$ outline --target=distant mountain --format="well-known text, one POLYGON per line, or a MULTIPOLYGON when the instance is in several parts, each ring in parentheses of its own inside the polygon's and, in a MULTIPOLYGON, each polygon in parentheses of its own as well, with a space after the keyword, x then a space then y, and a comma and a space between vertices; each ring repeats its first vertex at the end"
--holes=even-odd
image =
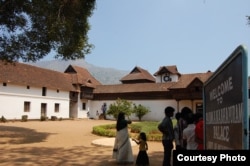
POLYGON ((93 65, 88 63, 84 60, 74 60, 76 61, 71 60, 67 61, 57 60, 53 60, 49 61, 39 61, 35 63, 26 63, 35 66, 52 70, 62 72, 64 72, 69 65, 73 65, 85 68, 99 81, 103 84, 120 84, 121 82, 119 80, 126 75, 129 74, 130 71, 117 70, 118 69, 100 67, 96 66, 93 65))

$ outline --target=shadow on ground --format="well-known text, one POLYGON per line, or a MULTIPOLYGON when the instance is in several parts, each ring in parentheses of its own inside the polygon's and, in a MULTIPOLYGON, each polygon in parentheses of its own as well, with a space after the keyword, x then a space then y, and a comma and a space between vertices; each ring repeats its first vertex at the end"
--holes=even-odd
POLYGON ((22 144, 37 143, 45 141, 48 136, 53 133, 46 133, 38 132, 34 130, 20 127, 6 126, 0 126, 0 144, 22 144))
MULTIPOLYGON (((118 164, 112 159, 112 152, 113 148, 111 147, 94 146, 90 145, 72 146, 67 148, 67 146, 63 147, 50 147, 42 143, 48 141, 48 137, 55 133, 38 132, 32 129, 22 127, 6 126, 0 126, 0 166, 15 166, 19 165, 32 166, 41 166, 45 165, 62 166, 114 166, 118 164)), ((148 153, 150 162, 150 166, 157 166, 162 165, 162 151, 152 151, 154 152, 148 153)), ((134 151, 134 161, 136 160, 136 156, 138 151, 134 151)), ((127 166, 131 166, 135 164, 131 164, 127 166)), ((135 147, 136 150, 139 147, 135 147)))
MULTIPOLYGON (((117 164, 111 159, 111 155, 112 149, 107 147, 91 147, 79 146, 68 149, 60 148, 31 147, 23 148, 16 148, 12 149, 6 148, 1 148, 0 151, 1 154, 0 159, 0 165, 6 165, 10 166, 15 165, 33 165, 31 166, 39 165, 68 166, 68 165, 81 166, 111 166, 117 164)), ((162 159, 162 155, 160 152, 157 152, 149 154, 150 164, 152 166, 157 166, 161 165, 162 159)))

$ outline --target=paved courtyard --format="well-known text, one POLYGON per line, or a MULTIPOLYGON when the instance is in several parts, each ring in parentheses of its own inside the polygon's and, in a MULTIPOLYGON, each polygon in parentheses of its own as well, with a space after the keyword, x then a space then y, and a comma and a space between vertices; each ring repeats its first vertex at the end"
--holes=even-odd
MULTIPOLYGON (((110 124, 115 123, 115 121, 103 120, 91 120, 85 119, 83 120, 74 120, 52 121, 40 122, 42 121, 14 122, 0 123, 0 165, 16 166, 18 165, 33 166, 37 165, 70 166, 111 166, 116 165, 115 161, 112 158, 112 146, 98 146, 91 143, 95 140, 98 140, 106 137, 97 136, 91 133, 93 126, 104 124, 110 124)), ((149 156, 151 166, 158 166, 162 164, 163 154, 163 148, 161 142, 148 142, 149 146, 148 154, 149 156)), ((138 151, 138 145, 132 147, 133 149, 134 158, 136 158, 138 151)))

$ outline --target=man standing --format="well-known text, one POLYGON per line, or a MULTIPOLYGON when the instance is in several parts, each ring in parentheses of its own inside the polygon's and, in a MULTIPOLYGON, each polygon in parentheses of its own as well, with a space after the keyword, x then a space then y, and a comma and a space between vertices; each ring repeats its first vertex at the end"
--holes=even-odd
POLYGON ((163 136, 162 137, 162 142, 164 149, 164 155, 163 166, 171 166, 171 159, 173 146, 174 134, 173 126, 171 118, 173 115, 174 111, 175 111, 173 107, 166 107, 164 111, 165 111, 165 117, 159 125, 158 124, 158 129, 162 132, 163 136))
POLYGON ((101 109, 102 109, 103 116, 106 121, 106 114, 107 106, 105 102, 104 104, 103 104, 101 109))

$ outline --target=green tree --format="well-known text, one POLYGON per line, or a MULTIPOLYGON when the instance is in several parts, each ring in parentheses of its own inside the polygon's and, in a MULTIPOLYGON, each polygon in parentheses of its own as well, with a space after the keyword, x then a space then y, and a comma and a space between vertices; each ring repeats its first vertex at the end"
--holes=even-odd
POLYGON ((117 119, 119 112, 124 112, 128 119, 130 119, 130 117, 133 111, 132 104, 132 102, 122 99, 118 98, 115 103, 109 105, 109 107, 107 111, 107 115, 111 115, 116 119, 117 119))
POLYGON ((134 104, 133 113, 134 113, 137 118, 138 116, 139 121, 141 121, 142 117, 148 113, 150 112, 149 109, 144 106, 143 107, 140 103, 139 105, 134 104))
POLYGON ((93 47, 94 46, 88 43, 88 39, 87 32, 89 31, 90 27, 88 20, 94 10, 96 2, 95 0, 0 0, 0 60, 3 60, 11 62, 20 60, 27 61, 37 61, 47 55, 52 51, 56 53, 54 57, 55 58, 66 60, 84 58, 87 53, 88 55, 93 47))

